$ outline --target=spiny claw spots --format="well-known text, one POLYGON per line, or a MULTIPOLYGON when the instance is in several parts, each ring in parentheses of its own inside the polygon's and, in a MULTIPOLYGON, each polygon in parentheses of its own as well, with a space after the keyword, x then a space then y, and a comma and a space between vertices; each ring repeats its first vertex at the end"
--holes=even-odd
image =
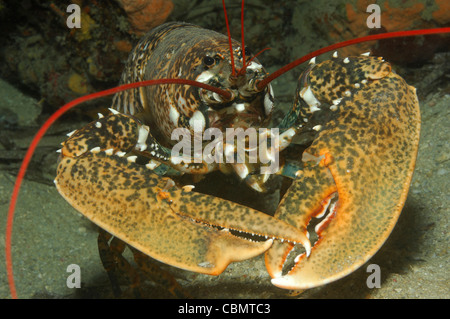
POLYGON ((195 187, 194 185, 185 185, 182 187, 183 191, 187 192, 191 192, 195 187))
POLYGON ((318 101, 336 105, 333 101, 338 101, 344 97, 349 97, 355 89, 359 89, 368 84, 368 81, 380 79, 387 76, 391 73, 391 68, 390 64, 373 57, 358 56, 356 57, 337 58, 325 61, 315 66, 308 74, 308 82, 314 96, 318 101))
POLYGON ((90 123, 83 128, 74 132, 70 133, 70 137, 63 144, 62 155, 72 157, 79 156, 93 150, 107 150, 111 149, 115 150, 126 151, 133 149, 137 142, 140 124, 135 120, 129 116, 120 114, 116 114, 100 118, 97 120, 90 123))

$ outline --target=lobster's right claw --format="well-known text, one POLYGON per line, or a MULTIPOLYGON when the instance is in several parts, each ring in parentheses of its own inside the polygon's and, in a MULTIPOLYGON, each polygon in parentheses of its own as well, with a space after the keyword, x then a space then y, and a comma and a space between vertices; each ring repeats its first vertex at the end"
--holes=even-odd
POLYGON ((187 191, 173 187, 167 187, 169 179, 155 174, 150 166, 137 163, 136 158, 125 154, 145 149, 141 136, 145 127, 133 118, 122 114, 115 114, 100 119, 75 132, 63 145, 55 183, 59 192, 71 205, 98 226, 146 254, 162 262, 184 269, 207 274, 218 275, 232 262, 251 258, 265 252, 271 245, 274 237, 297 242, 308 241, 296 228, 272 217, 243 206, 211 196, 187 191), (256 242, 232 235, 228 229, 234 229, 269 237, 270 239, 256 242))

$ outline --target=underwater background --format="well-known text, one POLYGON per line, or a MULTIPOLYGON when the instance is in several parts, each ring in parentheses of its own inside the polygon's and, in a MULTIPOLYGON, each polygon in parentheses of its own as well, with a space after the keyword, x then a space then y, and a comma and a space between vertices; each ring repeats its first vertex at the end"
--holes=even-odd
MULTIPOLYGON (((128 54, 140 37, 153 27, 168 21, 185 21, 226 34, 222 4, 219 0, 75 1, 0 0, 0 131, 0 284, 0 298, 10 298, 4 260, 4 233, 8 208, 15 177, 32 138, 44 121, 58 108, 77 97, 117 85, 128 54), (67 6, 73 2, 81 7, 81 29, 71 29, 66 26, 67 6)), ((416 167, 406 203, 399 220, 387 242, 371 260, 349 276, 325 286, 308 290, 296 296, 272 285, 264 264, 264 256, 232 264, 218 277, 196 274, 158 263, 164 269, 172 273, 187 292, 195 298, 450 298, 449 252, 450 182, 450 51, 449 35, 433 35, 365 43, 337 50, 341 56, 356 55, 369 51, 392 63, 393 69, 417 90, 422 116, 422 131, 416 167), (366 284, 368 264, 378 264, 381 269, 381 288, 369 289, 366 284)), ((13 240, 14 275, 19 298, 113 298, 109 282, 98 255, 96 227, 72 208, 58 193, 53 185, 58 155, 56 151, 68 133, 85 125, 110 106, 112 98, 104 98, 78 106, 54 124, 38 146, 23 183, 15 213, 13 240), (66 283, 69 264, 78 264, 82 272, 82 289, 68 289, 66 283)), ((254 53, 270 46, 258 59, 270 73, 305 54, 334 43, 374 33, 450 26, 450 3, 445 0, 376 1, 381 9, 381 29, 367 28, 367 6, 375 1, 360 0, 342 1, 247 0, 245 7, 245 43, 254 53)), ((306 67, 305 63, 272 82, 275 96, 276 117, 281 117, 293 101, 298 77, 306 67)), ((227 6, 232 38, 241 39, 240 1, 229 1, 227 6)), ((144 283, 145 298, 171 298, 170 294, 150 281, 144 283)), ((328 59, 331 53, 319 57, 318 62, 328 59)))

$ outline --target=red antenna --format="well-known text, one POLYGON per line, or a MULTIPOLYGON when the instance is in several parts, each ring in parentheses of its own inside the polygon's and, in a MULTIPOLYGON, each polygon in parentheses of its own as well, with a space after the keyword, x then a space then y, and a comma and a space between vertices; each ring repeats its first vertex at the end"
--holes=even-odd
POLYGON ((226 9, 225 0, 222 0, 223 8, 224 10, 225 20, 228 36, 229 46, 231 58, 232 70, 232 75, 234 78, 235 74, 235 70, 234 57, 232 46, 232 42, 231 35, 227 13, 226 9))
POLYGON ((245 48, 244 33, 244 0, 242 0, 241 7, 241 47, 243 63, 243 67, 242 68, 238 73, 238 77, 241 73, 242 69, 243 69, 245 70, 246 66, 245 48))
POLYGON ((450 32, 450 26, 445 28, 426 29, 403 31, 391 32, 367 36, 349 40, 337 43, 315 51, 304 56, 292 62, 276 71, 261 81, 257 85, 257 87, 260 91, 272 81, 283 74, 301 64, 311 59, 312 58, 327 52, 331 51, 347 46, 363 42, 390 38, 405 37, 421 35, 448 33, 450 32))
POLYGON ((244 25, 244 0, 242 0, 241 5, 241 44, 242 52, 243 66, 238 72, 236 76, 238 77, 243 74, 244 74, 246 69, 251 63, 255 58, 265 51, 270 49, 271 48, 267 48, 263 49, 256 54, 247 62, 246 63, 245 46, 244 25))

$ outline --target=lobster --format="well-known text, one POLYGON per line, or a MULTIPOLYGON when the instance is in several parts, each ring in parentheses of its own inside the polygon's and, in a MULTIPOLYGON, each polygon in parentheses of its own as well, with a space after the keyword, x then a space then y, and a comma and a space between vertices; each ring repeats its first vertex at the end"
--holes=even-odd
MULTIPOLYGON (((156 28, 143 38, 133 51, 122 77, 123 87, 104 94, 116 93, 110 115, 105 115, 73 133, 63 145, 55 183, 58 190, 69 203, 97 225, 138 251, 170 265, 195 272, 218 275, 232 262, 247 259, 265 253, 266 266, 276 286, 288 289, 306 289, 326 284, 348 275, 372 257, 385 241, 394 227, 405 201, 414 168, 420 134, 420 112, 415 90, 391 70, 390 64, 380 58, 365 56, 339 58, 336 53, 331 60, 317 63, 312 58, 309 68, 300 76, 293 106, 281 122, 273 126, 283 132, 278 136, 270 135, 264 130, 258 135, 258 151, 270 144, 282 158, 274 174, 262 173, 262 160, 274 161, 273 154, 266 152, 255 163, 245 154, 238 157, 238 147, 224 139, 218 139, 226 157, 245 159, 239 162, 196 160, 195 155, 181 156, 172 152, 176 144, 171 133, 178 128, 195 142, 196 133, 213 128, 226 135, 226 128, 263 128, 268 125, 273 108, 273 92, 268 82, 306 59, 300 59, 268 77, 260 62, 239 43, 218 33, 183 23, 169 23, 156 28), (203 176, 217 170, 227 173, 235 172, 239 179, 258 192, 264 192, 266 184, 277 174, 291 181, 273 217, 241 204, 198 192, 183 180, 185 175, 203 176), (295 139, 307 133, 314 136, 303 152, 295 152, 295 139), (304 246, 289 269, 284 271, 286 258, 296 245, 304 246), (323 219, 314 229, 319 238, 312 244, 307 228, 313 217, 323 219), (150 80, 158 86, 141 86, 132 82, 150 80), (236 231, 248 234, 245 238, 236 236, 236 231), (256 235, 261 238, 257 241, 248 240, 256 235)), ((75 101, 60 112, 79 103, 75 101)), ((220 159, 221 152, 213 153, 220 159)))

